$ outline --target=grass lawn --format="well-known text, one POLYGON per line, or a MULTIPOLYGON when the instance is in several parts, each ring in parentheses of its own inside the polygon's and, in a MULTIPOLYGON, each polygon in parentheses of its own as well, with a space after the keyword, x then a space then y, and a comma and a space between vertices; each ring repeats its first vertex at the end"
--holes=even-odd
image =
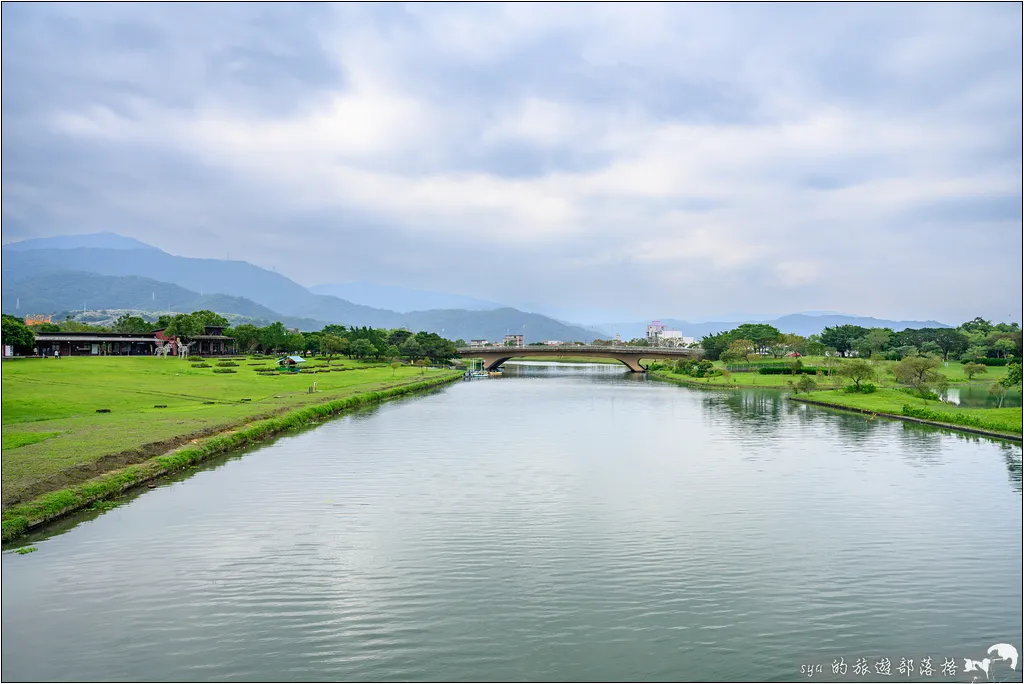
MULTIPOLYGON (((192 368, 191 362, 172 358, 138 357, 63 358, 8 360, 2 363, 2 496, 4 505, 75 483, 104 472, 157 455, 185 441, 303 406, 422 380, 422 369, 404 365, 395 371, 387 365, 335 359, 328 372, 262 376, 254 369, 274 366, 273 361, 236 360, 235 374, 213 373, 217 360, 208 360, 212 368, 192 368), (315 380, 318 392, 306 393, 315 380), (96 413, 97 409, 110 409, 110 413, 96 413)), ((427 377, 454 372, 427 369, 427 377)), ((309 366, 326 362, 315 360, 309 366)))
POLYGON ((924 410, 932 414, 929 419, 987 429, 1019 435, 1022 435, 1022 411, 1021 407, 1009 408, 963 408, 940 401, 926 400, 896 389, 880 389, 870 394, 849 394, 841 390, 817 391, 799 396, 815 401, 819 401, 882 413, 901 415, 905 405, 924 410))

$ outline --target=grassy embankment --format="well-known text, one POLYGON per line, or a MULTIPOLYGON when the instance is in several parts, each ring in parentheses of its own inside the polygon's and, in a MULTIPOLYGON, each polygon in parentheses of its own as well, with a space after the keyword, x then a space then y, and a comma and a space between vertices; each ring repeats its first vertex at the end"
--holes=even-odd
POLYGON ((973 428, 985 431, 1020 437, 1022 433, 1022 408, 961 408, 953 404, 922 398, 897 389, 882 388, 870 394, 856 393, 847 393, 842 390, 817 391, 790 397, 795 400, 822 404, 838 408, 850 408, 874 414, 914 418, 931 423, 963 428, 973 428))
POLYGON ((273 361, 236 360, 235 373, 214 373, 216 361, 209 361, 211 368, 195 368, 187 361, 146 357, 74 358, 6 361, 2 365, 3 505, 3 536, 5 540, 40 519, 51 518, 155 476, 343 410, 456 379, 461 373, 402 366, 395 371, 387 365, 335 360, 328 369, 321 360, 310 363, 320 372, 263 376, 255 369, 273 366, 273 361), (185 448, 168 455, 169 450, 188 444, 185 448), (318 392, 307 393, 315 380, 318 392))
MULTIPOLYGON (((963 408, 941 401, 927 400, 899 389, 896 380, 886 372, 896 362, 882 361, 879 365, 880 374, 872 383, 878 386, 878 391, 869 394, 844 392, 841 387, 850 381, 842 377, 818 378, 819 390, 792 396, 794 400, 819 403, 841 409, 851 409, 876 414, 915 419, 939 425, 974 429, 1019 437, 1022 433, 1022 408, 963 408)), ((789 383, 797 380, 801 376, 785 375, 761 375, 757 373, 735 372, 727 376, 717 376, 710 378, 696 378, 661 370, 652 373, 655 377, 690 386, 721 388, 741 388, 792 389, 789 383)), ((939 369, 952 385, 969 383, 990 384, 1006 375, 1006 367, 989 367, 987 373, 968 380, 960 363, 951 361, 948 367, 943 366, 939 369)), ((821 366, 821 358, 802 358, 805 366, 821 366)), ((715 367, 721 369, 725 365, 715 361, 715 367)))
MULTIPOLYGON (((687 385, 731 388, 767 388, 790 389, 789 381, 799 380, 800 375, 764 375, 754 372, 733 372, 727 376, 717 376, 709 378, 696 378, 663 369, 652 372, 659 377, 687 385)), ((963 372, 963 363, 950 361, 948 367, 942 366, 939 369, 947 378, 951 385, 971 383, 979 384, 983 383, 988 384, 999 380, 1006 375, 1007 367, 988 367, 985 374, 975 376, 971 382, 963 372)), ((897 363, 893 361, 878 361, 877 366, 879 371, 878 377, 870 382, 880 387, 897 387, 898 383, 888 370, 897 363)), ((823 357, 802 357, 801 361, 804 366, 822 367, 823 357)), ((781 359, 765 359, 760 363, 783 363, 781 359)), ((720 371, 726 365, 720 361, 715 361, 713 366, 720 371)), ((847 384, 848 380, 841 378, 833 379, 839 386, 847 384)), ((825 378, 824 383, 831 383, 833 378, 825 378)))

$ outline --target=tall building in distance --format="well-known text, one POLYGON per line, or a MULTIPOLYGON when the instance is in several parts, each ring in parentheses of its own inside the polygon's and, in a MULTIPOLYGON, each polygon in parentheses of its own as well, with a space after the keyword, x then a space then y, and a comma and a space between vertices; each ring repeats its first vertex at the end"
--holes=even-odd
POLYGON ((695 342, 695 338, 682 335, 680 331, 667 328, 662 322, 655 320, 647 326, 647 337, 648 345, 654 347, 680 347, 687 346, 695 342))

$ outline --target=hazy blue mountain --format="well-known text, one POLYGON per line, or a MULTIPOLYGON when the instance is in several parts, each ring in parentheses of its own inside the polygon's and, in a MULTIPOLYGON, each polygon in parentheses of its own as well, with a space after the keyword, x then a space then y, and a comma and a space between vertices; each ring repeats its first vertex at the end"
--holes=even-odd
POLYGON ((241 316, 265 324, 279 320, 287 326, 319 330, 325 322, 282 315, 247 299, 219 294, 203 295, 175 285, 139 276, 106 276, 80 271, 52 271, 37 273, 10 283, 4 278, 2 298, 3 313, 30 314, 54 314, 81 310, 127 309, 143 312, 188 312, 203 309, 241 316))
POLYGON ((343 283, 317 285, 307 289, 316 294, 329 295, 367 306, 395 311, 401 313, 441 309, 487 310, 501 308, 501 304, 464 295, 363 282, 343 283))
MULTIPOLYGON (((836 314, 814 315, 804 313, 787 315, 770 319, 753 319, 729 321, 691 322, 679 319, 661 318, 661 322, 670 328, 681 331, 684 335, 696 338, 732 329, 743 323, 769 323, 783 332, 799 334, 805 336, 820 333, 823 328, 841 325, 858 325, 864 327, 887 327, 897 331, 909 328, 944 328, 952 326, 932 320, 924 321, 907 320, 901 321, 836 314)), ((602 324, 599 328, 613 335, 618 332, 626 340, 636 337, 646 336, 646 328, 650 321, 615 323, 602 324)))
POLYGON ((26 251, 42 249, 61 249, 68 250, 84 248, 123 250, 159 250, 155 247, 135 239, 108 232, 99 233, 35 238, 4 245, 3 250, 8 251, 26 251))
POLYGON ((524 312, 508 307, 498 309, 472 312, 461 310, 440 310, 411 312, 403 316, 403 327, 412 330, 424 330, 437 333, 449 339, 486 339, 499 342, 506 334, 523 334, 528 343, 548 340, 575 341, 591 341, 595 336, 593 332, 579 326, 568 325, 539 314, 524 312))
POLYGON ((175 256, 156 249, 136 250, 127 259, 124 250, 86 247, 71 249, 35 248, 9 251, 9 246, 3 246, 3 306, 5 313, 12 310, 18 297, 22 299, 20 311, 43 314, 81 308, 81 300, 89 300, 89 308, 135 308, 124 306, 128 293, 124 289, 139 288, 138 297, 152 296, 153 284, 128 284, 123 289, 109 281, 87 283, 78 276, 76 288, 70 288, 67 297, 55 293, 56 284, 37 276, 58 271, 82 271, 107 276, 144 278, 181 288, 201 297, 216 294, 230 297, 219 308, 214 306, 198 307, 249 316, 253 305, 283 321, 303 319, 351 325, 391 328, 403 327, 443 334, 451 339, 500 338, 507 329, 518 333, 525 322, 528 341, 547 339, 590 340, 596 335, 582 327, 567 325, 538 314, 528 314, 508 307, 490 311, 440 310, 404 313, 361 305, 329 295, 315 294, 284 276, 244 262, 214 259, 200 259, 175 256), (47 289, 45 296, 32 288, 47 289))

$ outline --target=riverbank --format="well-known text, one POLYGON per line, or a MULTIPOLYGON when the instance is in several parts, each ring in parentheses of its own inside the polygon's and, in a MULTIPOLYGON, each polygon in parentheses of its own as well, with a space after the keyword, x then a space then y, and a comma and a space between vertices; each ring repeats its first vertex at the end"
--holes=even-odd
POLYGON ((386 364, 347 360, 309 359, 302 373, 277 373, 274 359, 248 358, 191 362, 172 358, 136 357, 75 357, 60 359, 28 359, 4 362, 2 378, 2 424, 3 450, 2 505, 6 507, 64 487, 74 485, 111 470, 141 462, 189 442, 313 404, 423 379, 423 369, 405 365, 393 370, 386 364))
MULTIPOLYGON (((788 396, 790 400, 842 410, 886 417, 1005 439, 1021 441, 1022 408, 1018 407, 1002 408, 964 408, 941 401, 926 400, 894 388, 881 388, 870 394, 852 394, 839 390, 824 390, 802 395, 792 394, 788 396)), ((781 384, 777 379, 784 376, 759 376, 773 380, 773 384, 712 383, 704 379, 692 378, 662 371, 650 371, 648 375, 656 379, 693 388, 738 390, 745 389, 767 389, 793 391, 789 384, 781 384)))
POLYGON ((417 392, 429 390, 460 379, 462 373, 450 371, 437 371, 433 377, 412 381, 399 381, 389 387, 375 391, 357 391, 346 397, 325 401, 286 412, 276 417, 259 420, 227 430, 203 440, 193 439, 190 445, 90 479, 77 485, 50 492, 26 502, 5 508, 2 517, 2 541, 6 543, 34 528, 83 509, 99 501, 113 497, 155 478, 195 465, 211 458, 258 442, 292 429, 332 417, 354 408, 417 392))
MULTIPOLYGON (((789 382, 798 380, 800 376, 789 374, 761 374, 757 372, 748 372, 736 371, 710 377, 698 378, 674 372, 668 368, 648 372, 683 385, 705 387, 717 387, 725 389, 766 388, 790 390, 789 382)), ((946 378, 949 385, 954 387, 992 384, 1006 375, 1007 367, 987 367, 985 373, 972 379, 967 377, 963 370, 963 364, 956 362, 950 362, 938 369, 946 378)), ((900 386, 888 371, 897 363, 893 361, 880 361, 872 363, 876 366, 876 377, 870 381, 880 387, 896 388, 900 386)), ((801 357, 801 363, 806 367, 823 367, 824 357, 801 357)), ((816 378, 817 382, 835 383, 841 385, 850 382, 844 378, 836 376, 816 378)), ((720 361, 714 361, 713 368, 717 371, 727 370, 727 365, 720 361)), ((765 360, 761 364, 784 363, 783 359, 765 360)))
POLYGON ((1022 411, 1021 407, 1005 408, 963 408, 944 402, 924 399, 899 390, 880 389, 870 394, 847 393, 841 390, 818 391, 803 395, 790 395, 789 399, 794 401, 926 424, 978 434, 1021 441, 1022 431, 1022 411))

